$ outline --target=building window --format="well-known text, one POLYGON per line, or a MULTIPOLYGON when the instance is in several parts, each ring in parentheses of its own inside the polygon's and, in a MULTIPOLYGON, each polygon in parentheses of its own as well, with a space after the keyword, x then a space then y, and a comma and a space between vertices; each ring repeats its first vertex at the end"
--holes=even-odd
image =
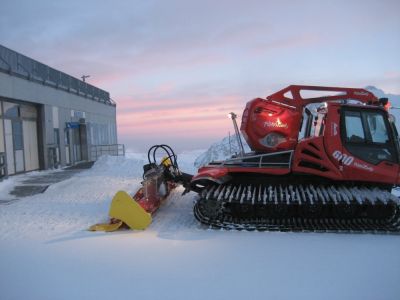
POLYGON ((53 106, 52 109, 52 116, 53 124, 53 128, 59 128, 59 114, 58 107, 53 106))
POLYGON ((30 105, 26 105, 22 104, 20 109, 21 117, 25 119, 36 119, 37 117, 37 111, 36 107, 30 105))
POLYGON ((20 121, 15 120, 13 121, 12 122, 12 133, 14 146, 14 150, 23 150, 23 141, 22 122, 20 121))
POLYGON ((65 145, 69 145, 70 143, 70 134, 69 129, 65 129, 64 132, 64 141, 65 145))
POLYGON ((54 128, 54 140, 55 144, 59 145, 60 143, 60 137, 59 130, 58 128, 54 128))
POLYGON ((4 116, 8 118, 16 118, 20 117, 20 112, 19 105, 17 104, 12 103, 8 102, 4 102, 4 116))
POLYGON ((71 111, 71 117, 80 118, 78 119, 83 118, 83 119, 86 118, 86 113, 82 111, 72 110, 71 111))

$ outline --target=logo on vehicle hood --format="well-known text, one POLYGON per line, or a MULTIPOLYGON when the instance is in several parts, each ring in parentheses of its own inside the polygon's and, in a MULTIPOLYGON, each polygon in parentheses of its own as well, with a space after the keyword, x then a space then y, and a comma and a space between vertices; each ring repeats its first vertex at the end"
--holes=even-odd
POLYGON ((370 94, 367 92, 360 91, 356 91, 355 90, 354 95, 364 96, 368 96, 370 94))
POLYGON ((265 121, 264 123, 264 127, 268 127, 281 128, 288 128, 288 124, 286 123, 281 122, 279 118, 274 122, 272 121, 265 121))

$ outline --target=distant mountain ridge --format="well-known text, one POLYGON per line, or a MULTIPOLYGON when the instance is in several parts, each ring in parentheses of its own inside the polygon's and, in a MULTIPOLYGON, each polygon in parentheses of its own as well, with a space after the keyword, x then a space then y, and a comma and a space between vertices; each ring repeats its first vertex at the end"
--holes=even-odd
MULTIPOLYGON (((194 163, 194 167, 198 168, 207 164, 212 161, 224 160, 231 157, 240 151, 235 134, 223 138, 222 140, 211 145, 206 152, 197 157, 194 163)), ((391 103, 395 107, 400 107, 400 95, 390 94, 385 93, 384 91, 374 86, 368 86, 364 88, 373 93, 376 97, 380 98, 387 97, 391 103)), ((400 109, 391 109, 390 113, 394 115, 396 119, 396 127, 400 133, 400 109)), ((241 137, 246 152, 251 151, 249 147, 245 141, 243 137, 241 137)))
POLYGON ((385 97, 389 98, 389 101, 391 101, 393 105, 398 106, 400 102, 400 95, 390 94, 391 93, 386 93, 382 90, 374 86, 368 86, 364 88, 369 91, 379 98, 385 97))
POLYGON ((364 88, 374 94, 377 98, 388 98, 392 106, 392 108, 389 112, 395 117, 397 130, 400 132, 400 104, 400 95, 390 94, 391 93, 386 93, 382 90, 373 86, 368 86, 364 88))

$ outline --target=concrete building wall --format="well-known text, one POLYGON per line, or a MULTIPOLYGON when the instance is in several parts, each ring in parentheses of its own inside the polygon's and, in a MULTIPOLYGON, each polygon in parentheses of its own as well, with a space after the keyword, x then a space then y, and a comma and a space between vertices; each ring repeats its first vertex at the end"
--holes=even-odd
POLYGON ((58 149, 56 155, 61 166, 74 163, 72 154, 80 150, 84 150, 80 156, 82 160, 92 160, 91 153, 91 149, 92 145, 98 145, 103 143, 110 144, 117 144, 116 119, 116 109, 115 105, 111 105, 92 100, 79 95, 26 79, 0 72, 0 100, 5 101, 21 103, 31 103, 37 106, 38 114, 38 122, 39 122, 37 135, 39 148, 39 159, 41 168, 45 169, 51 166, 49 155, 49 150, 56 146, 58 149), (67 124, 80 124, 80 135, 85 136, 87 142, 86 149, 76 149, 79 146, 73 145, 72 141, 78 130, 77 128, 67 128, 67 124), (58 132, 58 141, 57 136, 56 132, 58 132))
POLYGON ((68 92, 47 86, 38 84, 38 83, 9 75, 4 73, 0 73, 0 96, 7 98, 16 99, 24 101, 59 107, 60 108, 72 109, 85 112, 89 112, 94 118, 98 117, 99 118, 116 119, 116 108, 113 106, 94 101, 68 92))

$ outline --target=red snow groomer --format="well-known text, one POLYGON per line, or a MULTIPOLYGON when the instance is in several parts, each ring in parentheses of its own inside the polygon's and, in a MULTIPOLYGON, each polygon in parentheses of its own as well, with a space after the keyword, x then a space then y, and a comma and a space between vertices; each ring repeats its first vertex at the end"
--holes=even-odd
POLYGON ((236 115, 231 113, 241 153, 225 161, 213 162, 201 168, 191 181, 191 190, 198 192, 200 196, 194 208, 195 217, 202 223, 219 228, 257 230, 338 232, 375 232, 396 233, 400 231, 400 208, 398 198, 391 194, 392 187, 399 184, 399 139, 393 119, 384 108, 389 103, 387 98, 378 99, 365 89, 292 85, 265 98, 257 98, 248 102, 242 116, 241 132, 253 152, 244 153, 239 131, 235 121, 236 115), (304 94, 315 92, 325 95, 311 98, 304 94))

